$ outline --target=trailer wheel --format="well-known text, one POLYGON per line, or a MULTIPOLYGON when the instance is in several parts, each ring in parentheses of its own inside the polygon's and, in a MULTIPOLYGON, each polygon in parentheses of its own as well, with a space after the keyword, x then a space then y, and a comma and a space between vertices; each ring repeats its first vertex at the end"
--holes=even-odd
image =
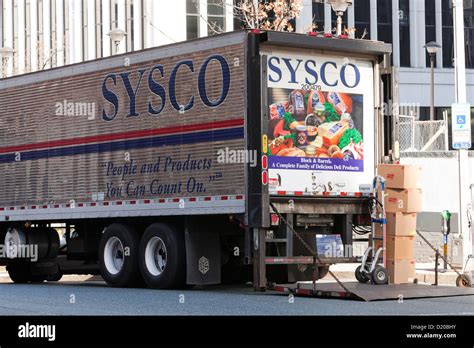
POLYGON ((388 280, 388 277, 387 272, 384 267, 380 266, 376 266, 374 270, 371 275, 371 276, 372 283, 379 285, 387 284, 388 280))
POLYGON ((467 274, 461 274, 463 275, 459 275, 456 280, 456 286, 459 287, 471 287, 472 282, 470 276, 467 274))
POLYGON ((140 269, 143 277, 147 285, 152 288, 162 289, 184 288, 186 279, 186 260, 184 234, 180 231, 167 224, 159 223, 154 223, 146 229, 140 243, 140 269))
POLYGON ((119 287, 132 287, 138 285, 140 281, 140 274, 138 264, 139 235, 131 228, 123 224, 115 223, 107 227, 101 238, 99 249, 99 259, 101 275, 108 285, 119 287))
POLYGON ((6 269, 11 279, 14 283, 26 283, 30 280, 31 274, 30 269, 30 265, 27 263, 24 262, 20 263, 15 263, 7 264, 6 269))
POLYGON ((366 274, 361 271, 362 269, 362 265, 360 265, 356 268, 355 272, 355 276, 358 281, 358 282, 363 283, 367 283, 370 279, 366 274))
POLYGON ((319 279, 321 279, 327 276, 329 272, 329 266, 322 266, 318 268, 318 275, 319 279))

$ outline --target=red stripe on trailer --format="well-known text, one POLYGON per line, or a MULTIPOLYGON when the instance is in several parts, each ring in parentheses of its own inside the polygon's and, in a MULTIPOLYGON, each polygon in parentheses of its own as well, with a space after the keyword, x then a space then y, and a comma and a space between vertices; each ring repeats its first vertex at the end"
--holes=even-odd
POLYGON ((176 203, 180 202, 180 199, 179 198, 175 198, 171 200, 173 201, 172 202, 176 203))
POLYGON ((357 197, 361 197, 362 195, 362 193, 360 192, 355 192, 355 196, 357 197))
POLYGON ((243 198, 243 196, 242 195, 238 195, 237 197, 236 195, 236 200, 242 200, 243 198))
POLYGON ((146 204, 150 204, 151 201, 149 200, 144 200, 143 203, 146 204))
POLYGON ((90 206, 95 207, 97 204, 95 202, 91 202, 90 205, 90 206))
POLYGON ((228 200, 228 196, 221 196, 220 199, 223 200, 228 200))
POLYGON ((108 202, 103 202, 103 206, 109 206, 110 203, 108 202))
POLYGON ((58 208, 61 207, 57 204, 56 204, 52 207, 54 208, 58 208))
MULTIPOLYGON (((82 207, 85 205, 82 203, 78 203, 77 205, 78 207, 82 207)), ((106 203, 108 202, 104 202, 104 206, 105 204, 106 203)))
POLYGON ((116 205, 121 205, 124 203, 121 201, 116 201, 116 205))
POLYGON ((286 191, 277 191, 277 194, 280 195, 286 195, 286 191))
POLYGON ((326 196, 330 196, 330 192, 323 192, 323 196, 328 197, 326 196))
POLYGON ((298 196, 302 196, 303 194, 303 192, 301 191, 296 191, 295 190, 294 195, 298 196))
POLYGON ((204 201, 211 201, 212 198, 210 197, 204 197, 204 201))
POLYGON ((129 201, 129 204, 133 205, 136 204, 136 201, 132 200, 133 201, 129 201))
POLYGON ((6 208, 0 207, 0 211, 4 211, 5 209, 6 208))
POLYGON ((42 207, 43 209, 47 209, 49 207, 47 205, 43 205, 42 207))
POLYGON ((158 202, 160 203, 164 203, 167 201, 164 199, 159 199, 158 202))
POLYGON ((348 193, 346 192, 340 192, 340 196, 344 197, 348 196, 348 193))
POLYGON ((190 199, 189 197, 189 201, 192 202, 196 202, 196 198, 195 197, 191 197, 190 199))

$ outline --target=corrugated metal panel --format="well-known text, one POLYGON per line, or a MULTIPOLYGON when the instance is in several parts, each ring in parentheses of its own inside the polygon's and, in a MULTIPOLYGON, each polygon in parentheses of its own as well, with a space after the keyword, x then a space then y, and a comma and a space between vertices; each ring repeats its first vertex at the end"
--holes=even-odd
MULTIPOLYGON (((26 206, 100 200, 124 200, 166 197, 190 197, 243 194, 245 189, 244 175, 245 167, 244 163, 230 164, 217 162, 217 150, 227 147, 237 150, 245 148, 244 130, 245 104, 245 47, 243 43, 134 64, 127 68, 115 68, 71 77, 67 76, 30 85, 4 89, 0 96, 1 116, 0 139, 0 169, 4 177, 0 184, 0 206, 26 206), (231 82, 228 96, 220 106, 212 109, 201 102, 197 86, 199 69, 203 61, 212 54, 221 54, 230 64, 231 82), (116 87, 110 79, 106 86, 119 96, 119 111, 114 121, 104 121, 101 116, 102 110, 110 114, 114 108, 102 97, 102 82, 108 73, 130 72, 130 86, 137 87, 139 69, 147 69, 137 93, 136 110, 141 116, 126 117, 130 107, 129 100, 121 78, 117 75, 116 87), (194 107, 183 114, 173 109, 170 103, 168 89, 169 75, 176 63, 188 58, 194 62, 194 74, 186 67, 180 68, 176 84, 176 99, 184 104, 194 95, 194 107), (160 99, 148 89, 147 79, 150 68, 157 64, 163 65, 165 75, 162 79, 156 71, 153 78, 167 89, 166 105, 161 114, 155 116, 148 114, 148 102, 152 101, 155 106, 160 106, 160 99), (59 103, 94 103, 95 119, 90 120, 87 115, 66 116, 57 114, 59 103), (135 164, 136 173, 124 176, 106 174, 111 162, 114 167, 135 164), (200 169, 177 169, 178 162, 185 166, 188 159, 201 164, 200 169)), ((207 69, 206 78, 207 92, 211 100, 219 99, 222 83, 221 66, 213 60, 207 69)))

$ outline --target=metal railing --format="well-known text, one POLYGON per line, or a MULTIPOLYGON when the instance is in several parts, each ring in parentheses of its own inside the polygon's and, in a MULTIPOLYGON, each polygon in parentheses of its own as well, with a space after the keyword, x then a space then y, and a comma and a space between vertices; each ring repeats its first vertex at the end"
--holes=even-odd
POLYGON ((443 120, 431 121, 418 121, 413 113, 411 116, 401 115, 399 116, 398 129, 400 149, 401 152, 415 152, 438 151, 447 151, 449 150, 447 113, 443 114, 443 120))

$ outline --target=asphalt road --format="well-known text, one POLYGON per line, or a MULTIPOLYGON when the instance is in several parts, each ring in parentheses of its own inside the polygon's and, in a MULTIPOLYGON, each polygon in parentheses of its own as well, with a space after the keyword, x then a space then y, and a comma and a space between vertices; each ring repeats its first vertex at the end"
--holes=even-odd
POLYGON ((122 289, 107 287, 104 282, 95 280, 78 281, 68 280, 57 283, 29 284, 14 284, 5 280, 0 283, 0 315, 339 315, 474 315, 474 296, 468 296, 404 300, 402 304, 395 300, 368 302, 334 299, 320 299, 296 297, 291 304, 287 295, 278 293, 255 293, 250 286, 214 286, 182 291, 170 291, 143 289, 122 289))

